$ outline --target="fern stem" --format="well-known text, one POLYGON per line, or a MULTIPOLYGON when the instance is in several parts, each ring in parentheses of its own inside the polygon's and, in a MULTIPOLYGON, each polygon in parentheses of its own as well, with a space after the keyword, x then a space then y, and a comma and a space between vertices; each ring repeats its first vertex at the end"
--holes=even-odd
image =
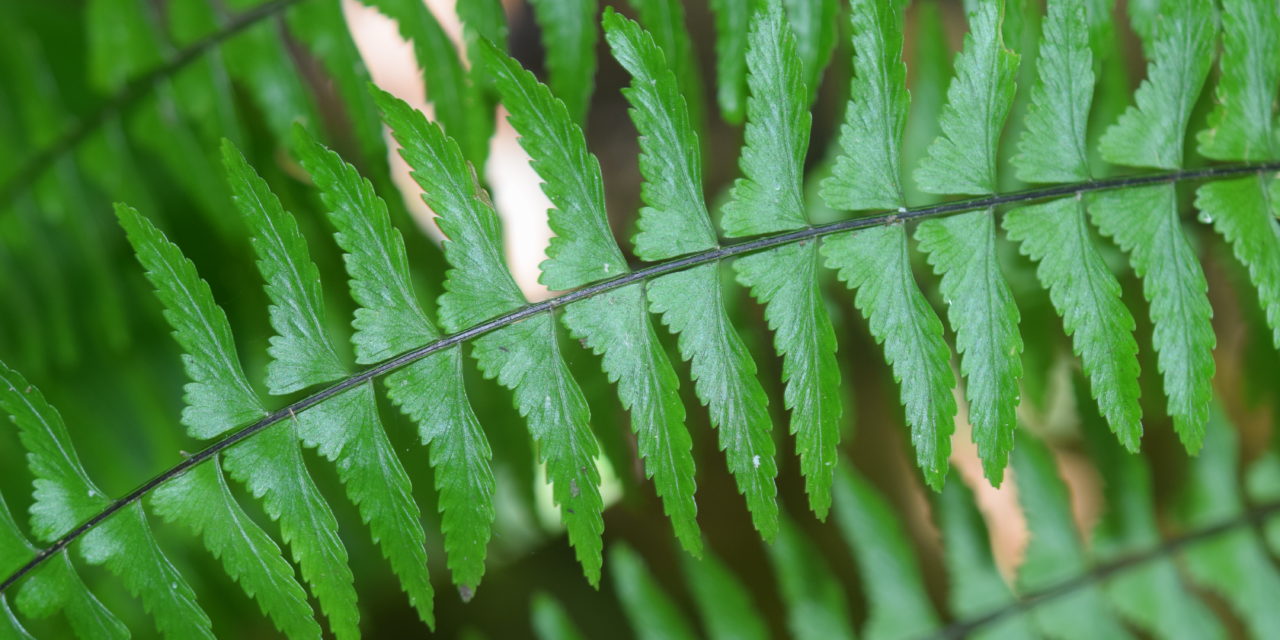
POLYGON ((131 81, 102 103, 91 113, 80 119, 53 143, 33 155, 15 172, 0 184, 0 210, 8 210, 11 202, 28 189, 31 184, 63 156, 76 148, 114 115, 123 111, 148 96, 159 83, 173 76, 223 42, 263 20, 267 19, 304 0, 273 0, 233 17, 219 30, 183 48, 166 63, 131 81))
POLYGON ((1011 615, 1024 613, 1039 605, 1072 592, 1079 588, 1102 581, 1111 576, 1147 562, 1175 553, 1184 548, 1228 532, 1243 526, 1260 525, 1273 515, 1280 514, 1280 499, 1251 506, 1236 517, 1165 539, 1160 543, 1142 551, 1126 555, 1106 563, 1100 564, 1089 571, 1020 597, 1008 605, 969 619, 958 620, 931 634, 925 636, 920 640, 942 640, 968 637, 976 629, 998 621, 1011 615))
MULTIPOLYGON (((271 413, 260 420, 231 433, 147 481, 40 551, 30 560, 0 583, 0 594, 51 557, 117 512, 140 500, 153 489, 234 445, 281 421, 375 378, 395 371, 427 356, 557 308, 636 283, 696 266, 846 231, 937 217, 1003 205, 1025 204, 1046 199, 1116 189, 1280 171, 1280 161, 1231 165, 1096 180, 950 202, 841 221, 753 239, 667 260, 536 303, 475 325, 384 361, 271 413)), ((1158 548, 1124 564, 1123 560, 1115 563, 1127 566, 1161 554, 1158 548)), ((1269 513, 1280 509, 1280 502, 1255 508, 1251 513, 1269 513)), ((1255 516, 1250 515, 1220 526, 1230 528, 1252 521, 1255 516)), ((301 0, 277 0, 271 7, 281 8, 301 0)), ((1001 610, 987 615, 993 620, 1007 614, 1001 610)), ((1102 565, 1095 573, 1110 565, 1102 565)))

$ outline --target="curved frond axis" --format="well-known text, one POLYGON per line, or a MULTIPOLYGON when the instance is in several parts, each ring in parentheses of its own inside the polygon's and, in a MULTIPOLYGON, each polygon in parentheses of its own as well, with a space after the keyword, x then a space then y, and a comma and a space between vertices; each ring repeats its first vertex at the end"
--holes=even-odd
POLYGON ((399 370, 432 354, 472 340, 523 320, 633 284, 709 263, 851 230, 862 229, 931 218, 1003 205, 1018 205, 1071 195, 1199 180, 1216 180, 1263 172, 1280 171, 1280 162, 1231 165, 1112 178, 951 202, 853 219, 752 239, 670 259, 542 301, 517 308, 499 316, 477 323, 367 368, 238 429, 224 431, 221 438, 106 505, 102 510, 55 540, 0 583, 0 593, 5 591, 33 570, 118 512, 136 503, 157 487, 212 458, 228 448, 329 399, 376 378, 399 370))

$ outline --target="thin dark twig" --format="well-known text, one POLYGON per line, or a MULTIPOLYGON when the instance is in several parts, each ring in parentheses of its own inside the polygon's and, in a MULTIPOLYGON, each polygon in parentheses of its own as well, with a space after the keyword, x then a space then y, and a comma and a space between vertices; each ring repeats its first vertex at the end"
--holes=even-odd
POLYGON ((139 500, 154 488, 234 445, 281 421, 342 393, 433 354, 539 314, 578 301, 699 265, 842 232, 1012 204, 1025 204, 1045 199, 1109 190, 1276 171, 1280 171, 1280 162, 1212 167, 1139 176, 1120 177, 951 202, 852 219, 744 241, 668 260, 532 304, 478 324, 377 364, 272 413, 256 422, 229 434, 149 480, 109 505, 102 511, 50 544, 0 584, 0 594, 39 565, 115 513, 139 500))
POLYGON ((12 175, 0 184, 0 209, 16 198, 65 154, 74 149, 114 115, 125 110, 151 93, 156 85, 172 76, 224 41, 265 19, 272 17, 287 8, 304 0, 273 0, 235 16, 219 30, 185 47, 166 63, 133 80, 101 104, 91 113, 78 121, 53 143, 33 155, 12 175))
POLYGON ((1175 553, 1183 548, 1247 525, 1261 524, 1269 517, 1280 513, 1280 500, 1252 506, 1234 518, 1166 539, 1159 544, 1145 550, 1123 556, 1109 562, 1098 565, 1086 572, 1048 587, 1025 595, 1005 606, 975 617, 954 622, 932 634, 924 636, 924 640, 935 640, 963 638, 978 628, 998 621, 1011 615, 1025 613, 1032 608, 1091 584, 1099 582, 1113 575, 1149 561, 1175 553))

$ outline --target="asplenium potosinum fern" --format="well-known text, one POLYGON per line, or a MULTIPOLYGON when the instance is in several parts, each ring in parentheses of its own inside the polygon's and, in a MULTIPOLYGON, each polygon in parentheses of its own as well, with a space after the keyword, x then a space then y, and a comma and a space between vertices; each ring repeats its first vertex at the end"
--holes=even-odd
MULTIPOLYGON (((736 281, 761 303, 782 364, 783 402, 811 510, 822 520, 831 512, 865 573, 868 636, 1128 637, 1126 624, 1157 637, 1222 636, 1222 625, 1182 582, 1168 553, 1180 551, 1190 580, 1219 594, 1258 638, 1280 631, 1268 594, 1280 593, 1280 578, 1253 531, 1232 527, 1275 512, 1276 458, 1259 463, 1255 493, 1272 501, 1248 511, 1239 493, 1235 434, 1212 397, 1214 335, 1206 279, 1180 219, 1179 184, 1204 177, 1194 202, 1250 273, 1276 346, 1280 348, 1280 133, 1274 108, 1280 81, 1280 19, 1273 0, 1225 0, 1216 102, 1196 140, 1201 157, 1227 163, 1186 171, 1184 142, 1219 39, 1217 10, 1206 0, 1133 8, 1151 65, 1130 106, 1098 139, 1088 128, 1109 14, 1084 1, 1050 2, 1035 55, 1010 51, 999 0, 976 1, 934 142, 913 172, 902 170, 907 94, 902 6, 871 0, 850 3, 854 75, 834 163, 817 190, 829 208, 860 213, 844 221, 814 226, 805 182, 813 100, 834 41, 835 2, 713 3, 721 30, 720 105, 728 120, 746 117, 739 177, 714 221, 704 193, 700 122, 705 116, 678 3, 635 0, 639 23, 606 8, 603 40, 632 81, 624 91, 640 139, 641 207, 629 260, 608 223, 601 170, 581 131, 592 83, 595 3, 535 3, 551 42, 549 88, 496 45, 505 29, 477 4, 468 8, 466 70, 420 3, 371 0, 413 37, 433 79, 461 90, 436 102, 436 122, 384 91, 348 96, 388 125, 444 235, 445 285, 433 318, 415 296, 405 243, 373 184, 299 125, 269 117, 319 192, 349 279, 355 364, 344 362, 329 330, 319 275, 297 221, 231 142, 222 145, 223 173, 266 284, 272 330, 265 384, 271 396, 314 390, 304 399, 271 412, 244 373, 226 315, 181 249, 136 209, 120 204, 115 213, 174 331, 188 378, 182 424, 207 447, 119 500, 106 497, 85 472, 59 414, 19 373, 0 363, 0 407, 12 418, 36 483, 29 530, 45 548, 34 547, 0 501, 0 637, 25 637, 17 612, 37 619, 60 611, 79 636, 127 637, 128 631, 79 579, 69 549, 116 576, 170 638, 212 637, 214 628, 191 587, 158 546, 143 508, 194 533, 286 637, 321 636, 309 592, 335 638, 360 636, 360 610, 350 562, 330 506, 303 461, 303 445, 328 460, 422 621, 434 624, 421 509, 377 413, 378 378, 429 449, 449 575, 465 600, 480 586, 496 514, 490 443, 466 396, 464 352, 512 395, 587 581, 598 585, 606 558, 625 611, 642 637, 694 637, 693 628, 625 545, 606 549, 597 444, 587 402, 562 353, 558 322, 597 355, 631 420, 638 454, 683 548, 688 586, 708 636, 763 637, 767 628, 734 578, 705 548, 696 517, 694 459, 676 370, 659 338, 655 317, 673 335, 755 527, 766 541, 794 637, 853 637, 842 586, 777 500, 778 455, 765 387, 727 306, 718 264, 731 257, 736 281), (892 510, 840 457, 841 378, 821 266, 845 283, 892 371, 922 476, 933 489, 952 587, 943 617, 934 610, 892 510), (996 248, 1000 229, 1033 261, 1087 378, 1086 428, 1111 506, 1087 546, 1078 538, 1050 450, 1016 426, 1022 372, 1019 315, 996 248), (495 99, 503 103, 550 201, 551 240, 540 281, 560 296, 530 304, 505 264, 498 214, 477 174, 492 124, 480 120, 495 99), (1162 543, 1146 462, 1132 455, 1141 441, 1136 326, 1092 229, 1115 241, 1142 282, 1168 414, 1194 462, 1177 514, 1191 532, 1162 543), (1000 575, 969 491, 948 470, 959 397, 963 397, 985 475, 999 485, 1011 461, 1033 538, 1012 586, 1000 575), (1000 194, 1000 141, 1015 101, 1018 67, 1036 64, 1012 170, 1036 190, 1000 194), (942 324, 912 270, 912 238, 935 273, 959 361, 955 375, 942 324), (238 503, 227 478, 245 486, 277 525, 287 552, 238 503), (1088 146, 1095 138, 1106 163, 1160 173, 1100 180, 1088 146), (910 179, 925 193, 975 198, 914 209, 905 195, 910 179)), ((278 45, 265 33, 226 47, 251 82, 293 86, 253 56, 278 45)), ((575 633, 552 600, 535 599, 535 628, 554 638, 575 633)), ((290 15, 317 48, 335 16, 319 9, 290 15)), ((352 74, 339 74, 339 92, 352 92, 352 74)), ((367 127, 363 150, 377 150, 367 127)))

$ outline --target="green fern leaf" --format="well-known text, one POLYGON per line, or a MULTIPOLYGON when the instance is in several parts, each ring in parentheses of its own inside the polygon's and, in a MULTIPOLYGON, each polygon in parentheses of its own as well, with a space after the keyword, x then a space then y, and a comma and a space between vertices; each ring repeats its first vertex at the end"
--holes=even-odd
POLYGON ((1019 55, 1005 48, 1001 35, 1004 9, 1003 0, 980 0, 969 14, 970 33, 965 36, 964 50, 955 59, 955 75, 947 91, 947 103, 939 120, 943 134, 930 145, 927 156, 915 173, 915 178, 924 192, 939 194, 985 195, 996 192, 996 157, 1001 131, 1014 97, 1019 55))
POLYGON ((764 640, 769 637, 766 625, 746 588, 713 553, 707 553, 698 560, 682 556, 682 567, 684 576, 708 637, 714 640, 764 640))
MULTIPOLYGON (((841 409, 835 336, 818 283, 818 243, 812 242, 787 246, 738 259, 733 265, 739 282, 764 304, 766 319, 775 333, 775 348, 784 358, 785 406, 792 411, 790 431, 794 435, 811 508, 824 520, 830 506, 830 486, 837 455, 841 409)), ((745 176, 736 181, 721 221, 727 236, 738 237, 807 227, 803 191, 803 167, 811 120, 793 36, 787 26, 780 3, 774 0, 754 16, 747 55, 750 91, 746 140, 740 163, 745 176)))
POLYGON ((1128 450, 1138 451, 1142 432, 1137 344, 1133 336, 1135 322, 1122 301, 1120 284, 1104 262, 1089 234, 1082 200, 1074 198, 1065 198, 1042 204, 1015 209, 1006 214, 1003 223, 1010 239, 1020 243, 1020 250, 1037 262, 1037 276, 1049 292, 1052 303, 1064 322, 1064 328, 1073 340, 1073 350, 1082 360, 1085 373, 1089 377, 1091 393, 1108 423, 1128 450))
POLYGON ((512 125, 520 134, 520 144, 530 155, 532 166, 543 180, 542 189, 555 207, 548 214, 554 236, 547 250, 548 259, 541 264, 541 282, 553 290, 566 290, 627 272, 626 262, 611 233, 605 210, 603 183, 598 160, 588 152, 581 128, 570 119, 571 111, 516 61, 492 46, 482 46, 480 62, 494 80, 512 125))
POLYGON ((715 30, 716 76, 717 98, 723 120, 731 124, 737 125, 742 123, 745 115, 746 85, 746 68, 745 59, 750 18, 757 1, 729 0, 710 0, 709 5, 714 18, 715 30))
POLYGON ((777 575, 782 598, 787 606, 787 627, 792 637, 799 640, 852 639, 854 634, 846 603, 846 594, 825 560, 815 546, 789 518, 781 517, 777 540, 767 548, 774 570, 777 575))
MULTIPOLYGON (((709 406, 712 424, 720 430, 720 447, 727 452, 728 466, 746 500, 756 527, 767 540, 776 532, 776 466, 766 396, 755 375, 756 365, 726 315, 715 264, 706 264, 649 281, 646 292, 651 310, 662 315, 662 320, 678 338, 679 353, 689 362, 699 399, 709 406)), ((606 10, 605 20, 606 38, 617 60, 634 77, 631 86, 623 91, 632 106, 631 115, 641 137, 642 207, 635 240, 636 254, 643 260, 658 260, 718 246, 701 191, 701 176, 697 140, 677 89, 676 79, 652 36, 631 21, 606 10)))
POLYGON ((597 0, 531 0, 531 5, 542 36, 550 85, 556 96, 563 100, 573 121, 584 128, 594 86, 598 34, 596 28, 597 0))
MULTIPOLYGON (((577 556, 591 584, 599 584, 603 523, 598 471, 594 460, 599 448, 588 425, 589 411, 581 391, 561 357, 553 318, 542 314, 475 340, 473 354, 485 375, 514 391, 516 407, 525 418, 538 450, 539 460, 546 462, 546 473, 577 556)), ((525 300, 503 263, 497 214, 467 166, 456 143, 420 113, 387 93, 375 95, 420 186, 429 208, 441 214, 437 222, 449 240, 444 243, 446 257, 453 267, 446 275, 445 292, 440 298, 441 320, 447 329, 454 332, 525 305, 525 300)))
MULTIPOLYGON (((413 291, 403 239, 391 224, 385 203, 356 171, 298 127, 294 137, 294 151, 317 185, 331 221, 337 229, 336 241, 344 251, 352 298, 357 302, 352 340, 359 363, 375 363, 440 338, 439 331, 422 310, 413 291)), ((455 347, 422 359, 387 377, 390 399, 418 424, 422 442, 430 447, 449 569, 465 600, 469 598, 483 577, 486 549, 495 515, 493 500, 496 487, 490 465, 491 449, 469 404, 462 375, 462 350, 455 347), (437 390, 431 394, 420 393, 421 389, 437 390)), ((409 595, 429 612, 431 590, 419 540, 412 549, 406 539, 397 556, 404 570, 396 569, 407 585, 417 584, 409 595)), ((396 518, 408 518, 412 525, 390 526, 380 538, 393 540, 402 535, 422 531, 411 499, 400 508, 384 503, 378 509, 388 512, 388 525, 396 518)), ((371 448, 368 464, 377 463, 382 456, 394 462, 394 454, 380 439, 361 448, 371 448)), ((407 479, 392 483, 408 489, 407 479)), ((352 407, 365 412, 370 405, 352 407)), ((379 474, 375 465, 368 478, 379 474)))
MULTIPOLYGON (((1024 593, 1036 593, 1088 573, 1090 567, 1073 519, 1067 488, 1058 474, 1052 454, 1043 443, 1023 432, 1012 455, 1018 498, 1026 518, 1030 539, 1017 574, 1017 588, 1024 593)), ((1042 603, 1032 610, 1032 618, 1042 633, 1052 638, 1107 638, 1123 639, 1132 637, 1108 611, 1103 593, 1093 585, 1089 584, 1042 603)))
POLYGON ((921 637, 939 626, 939 621, 923 585, 919 566, 907 538, 889 504, 863 479, 856 474, 851 465, 846 463, 839 466, 834 489, 835 516, 845 543, 854 551, 868 602, 868 619, 861 631, 863 636, 872 640, 921 637))
POLYGON ((637 640, 692 640, 697 637, 687 621, 646 568, 643 560, 633 549, 620 543, 612 545, 609 551, 609 563, 613 573, 613 582, 624 611, 637 640))
POLYGON ((956 348, 960 355, 960 370, 966 381, 965 394, 969 404, 969 418, 986 477, 998 485, 1002 478, 1016 425, 1015 409, 1020 399, 1018 384, 1022 371, 1020 357, 1022 341, 1018 331, 1019 314, 996 260, 994 211, 990 209, 924 222, 917 228, 916 237, 934 270, 942 276, 940 291, 948 307, 948 319, 956 334, 956 348))
POLYGON ((167 521, 183 524, 202 537, 203 545, 221 561, 229 576, 238 582, 246 593, 257 600, 262 611, 269 616, 278 630, 289 638, 320 638, 322 633, 304 591, 294 577, 294 569, 284 558, 278 545, 236 504, 216 459, 210 463, 200 465, 156 489, 151 499, 157 514, 167 521))
MULTIPOLYGON (((694 465, 691 453, 691 441, 684 425, 684 409, 678 396, 678 379, 656 336, 647 312, 643 285, 635 285, 566 306, 564 324, 603 359, 602 364, 609 379, 618 385, 619 398, 632 415, 637 445, 678 538, 690 553, 701 554, 701 541, 696 519, 694 465)), ((496 80, 496 85, 535 170, 544 179, 543 189, 554 206, 547 214, 554 234, 541 267, 541 282, 553 289, 569 289, 630 271, 607 222, 599 163, 587 150, 582 130, 571 121, 565 106, 512 59, 489 47, 482 56, 496 80)), ((609 13, 606 24, 617 21, 617 14, 609 13)))
MULTIPOLYGON (((294 423, 282 429, 272 429, 225 452, 224 465, 233 477, 249 486, 254 495, 262 499, 267 515, 280 523, 282 535, 330 621, 336 636, 358 637, 358 614, 346 552, 336 534, 337 522, 312 481, 304 465, 294 423)), ((183 361, 189 377, 199 381, 198 375, 208 376, 226 387, 252 394, 245 382, 225 315, 214 301, 207 284, 199 278, 192 263, 162 233, 135 211, 120 204, 116 213, 165 310, 176 337, 186 352, 183 361)), ((206 415, 220 431, 238 423, 228 421, 233 411, 214 404, 206 415)), ((256 396, 232 398, 258 404, 256 396)), ((257 417, 266 412, 257 404, 257 417)), ((194 426, 190 435, 200 437, 194 426)))
POLYGON ((900 224, 873 228, 834 237, 825 241, 822 251, 828 267, 837 269, 839 279, 857 291, 854 304, 868 321, 871 334, 883 347, 885 360, 892 368, 916 452, 916 459, 930 485, 939 489, 945 479, 957 406, 952 391, 956 382, 950 366, 950 352, 944 340, 942 323, 917 286, 911 272, 906 233, 900 224))
POLYGON ((1280 14, 1264 0, 1224 0, 1222 17, 1223 49, 1220 65, 1221 75, 1216 92, 1217 104, 1208 119, 1208 127, 1197 134, 1201 155, 1218 160, 1257 161, 1273 160, 1280 156, 1280 146, 1274 112, 1275 92, 1280 80, 1280 59, 1274 54, 1280 44, 1280 14))
POLYGON ((906 88, 906 69, 902 59, 903 41, 902 10, 896 3, 871 0, 854 0, 851 11, 854 76, 850 88, 850 99, 845 110, 845 121, 841 128, 840 147, 831 176, 822 181, 820 195, 831 208, 851 210, 896 209, 905 206, 900 167, 900 149, 910 98, 906 88))
MULTIPOLYGON (((1092 534, 1092 553, 1099 562, 1113 561, 1161 544, 1162 538, 1155 512, 1151 473, 1144 458, 1124 451, 1107 432, 1106 426, 1087 404, 1082 404, 1083 432, 1092 445, 1092 456, 1102 477, 1104 502, 1107 507, 1092 534)), ((1222 638, 1226 635, 1216 618, 1183 583, 1171 558, 1163 556, 1113 576, 1103 586, 1110 607, 1134 626, 1159 638, 1222 638)))
POLYGON ((494 113, 482 108, 460 58, 456 46, 427 5, 417 0, 359 0, 364 4, 374 8, 396 21, 401 37, 413 44, 414 54, 425 80, 428 101, 432 104, 435 117, 446 132, 458 141, 466 159, 475 166, 482 167, 487 154, 494 113))
MULTIPOLYGON (((946 473, 956 406, 951 390, 956 385, 950 367, 950 353, 942 337, 942 324, 917 287, 911 272, 905 229, 899 224, 836 235, 824 241, 822 250, 827 266, 837 270, 839 278, 858 292, 854 302, 868 322, 874 338, 884 345, 885 359, 893 368, 920 465, 930 485, 940 487, 946 473)), ((831 208, 856 210, 901 208, 905 204, 900 180, 899 153, 909 98, 905 88, 905 66, 901 63, 902 19, 897 6, 860 0, 851 7, 855 72, 841 137, 841 152, 837 155, 831 176, 821 182, 821 195, 831 208)))
MULTIPOLYGON (((1137 345, 1132 334, 1136 324, 1121 299, 1121 286, 1103 260, 1089 233, 1083 199, 1065 198, 1008 211, 1002 223, 1011 240, 1020 243, 1020 250, 1038 264, 1036 272, 1073 341, 1073 348, 1090 380, 1090 390, 1103 415, 1126 449, 1137 451, 1142 433, 1137 345)), ((1089 30, 1084 3, 1060 3, 1049 7, 1026 127, 1019 141, 1019 153, 1013 161, 1020 179, 1033 182, 1081 181, 1090 178, 1085 140, 1093 89, 1093 60, 1089 45, 1089 30)))
MULTIPOLYGON (((1280 81, 1280 63, 1274 53, 1280 41, 1280 14, 1263 2, 1251 0, 1224 1, 1222 75, 1216 92, 1218 104, 1209 117, 1208 127, 1198 134, 1200 152, 1207 157, 1227 161, 1259 161, 1280 159, 1280 129, 1273 118, 1273 104, 1280 81)), ((1273 333, 1273 343, 1280 349, 1280 228, 1275 219, 1280 213, 1275 194, 1280 194, 1280 182, 1273 173, 1206 184, 1197 190, 1196 206, 1201 212, 1201 219, 1211 221, 1216 229, 1232 246, 1237 259, 1247 268, 1273 333)))
MULTIPOLYGON (((995 257, 994 211, 990 209, 921 222, 915 235, 935 272, 942 276, 940 290, 948 308, 948 319, 955 333, 961 371, 965 378, 970 420, 986 476, 999 485, 1012 443, 1021 367, 1022 342, 1018 330, 1019 314, 995 257)), ((983 0, 970 15, 971 32, 966 36, 964 51, 956 58, 956 75, 948 90, 948 101, 941 117, 942 135, 933 142, 915 177, 924 192, 979 195, 995 192, 996 183, 995 160, 1000 133, 1013 98, 1018 56, 1004 48, 1001 36, 1003 4, 1000 0, 983 0)))
POLYGON ((190 381, 184 385, 184 407, 181 419, 191 436, 200 439, 215 438, 231 428, 262 417, 266 412, 245 376, 236 353, 230 326, 222 309, 214 303, 208 284, 198 278, 193 264, 151 224, 128 206, 117 205, 116 214, 127 234, 139 260, 147 270, 147 276, 156 288, 156 294, 165 308, 164 316, 173 329, 173 335, 187 356, 183 358, 184 368, 190 381))
POLYGON ((278 199, 231 142, 224 140, 222 148, 223 162, 235 203, 246 223, 271 303, 268 308, 271 325, 278 334, 270 340, 266 382, 270 394, 282 395, 341 378, 347 373, 324 329, 322 317, 322 290, 318 269, 309 257, 305 240, 291 215, 284 211, 278 199))
POLYGON ((803 103, 806 107, 815 100, 821 81, 835 49, 839 28, 840 1, 836 0, 782 0, 789 20, 790 28, 795 37, 796 55, 802 64, 804 85, 807 89, 803 103))
MULTIPOLYGON (((1194 580, 1221 596, 1239 616, 1254 637, 1265 638, 1280 634, 1280 610, 1274 606, 1274 594, 1280 593, 1280 575, 1271 561, 1260 537, 1251 528, 1239 528, 1188 547, 1182 555, 1187 571, 1194 580)), ((1217 403, 1212 406, 1203 449, 1192 461, 1184 482, 1179 504, 1184 525, 1189 529, 1199 529, 1242 516, 1245 507, 1239 489, 1239 439, 1233 426, 1217 403)))
MULTIPOLYGON (((693 125, 691 131, 703 134, 706 123, 706 111, 703 89, 694 48, 685 21, 683 2, 676 0, 629 0, 629 4, 637 11, 639 24, 651 35, 670 66, 665 68, 671 70, 679 88, 677 95, 682 96, 687 109, 687 121, 693 125)), ((701 149, 696 145, 685 150, 700 157, 701 149)))
MULTIPOLYGON (((953 614, 963 618, 978 616, 1012 605, 1015 599, 997 570, 992 555, 987 531, 970 491, 958 477, 953 477, 938 496, 935 508, 944 543, 945 561, 950 582, 949 601, 953 614)), ((1025 616, 1009 617, 994 623, 972 637, 985 639, 1010 639, 1036 637, 1025 616)))
MULTIPOLYGON (((31 573, 17 593, 15 604, 23 613, 33 618, 47 618, 60 610, 77 636, 113 639, 129 638, 129 631, 88 589, 72 565, 68 552, 64 550, 31 573)), ((0 496, 0 572, 11 574, 35 556, 38 551, 21 532, 2 496, 0 496)), ((16 629, 21 629, 11 611, 4 614, 12 619, 16 629)))
POLYGON ((793 230, 807 226, 803 189, 804 160, 807 152, 812 118, 806 105, 806 89, 796 48, 796 40, 790 32, 779 0, 768 0, 762 10, 756 12, 752 19, 747 53, 748 83, 751 95, 747 101, 747 121, 740 164, 744 177, 737 179, 732 188, 729 202, 724 207, 721 225, 729 237, 741 237, 793 230))
POLYGON ((531 610, 532 624, 536 635, 542 640, 584 640, 585 636, 576 627, 567 613, 557 601, 543 592, 539 591, 534 593, 531 602, 531 610))
MULTIPOLYGON (((1210 381, 1216 368, 1211 354, 1216 342, 1210 320, 1212 313, 1206 294, 1207 284, 1201 267, 1181 228, 1175 186, 1171 184, 1098 194, 1088 206, 1096 226, 1130 255, 1130 263, 1142 281, 1154 329, 1153 342, 1174 427, 1188 452, 1196 452, 1201 446, 1211 395, 1210 381)), ((1131 166, 1173 169, 1182 167, 1183 141, 1190 113, 1212 63, 1215 26, 1212 4, 1204 0, 1196 0, 1156 20, 1154 41, 1147 46, 1152 59, 1146 79, 1136 92, 1135 102, 1104 135, 1099 143, 1103 156, 1110 162, 1131 166)))
MULTIPOLYGON (((0 412, 9 415, 27 452, 28 465, 35 478, 35 500, 30 510, 32 529, 40 540, 51 542, 106 508, 111 501, 89 478, 81 463, 60 415, 45 399, 43 394, 18 373, 0 361, 0 412)), ((80 555, 90 564, 102 565, 122 582, 130 593, 139 598, 162 634, 169 638, 213 638, 210 619, 196 602, 193 590, 161 551, 152 534, 140 504, 135 503, 86 533, 79 546, 80 555)))
POLYGON ((1054 183, 1085 181, 1090 178, 1085 140, 1095 82, 1086 2, 1082 0, 1050 4, 1045 19, 1036 70, 1036 80, 1031 90, 1031 102, 1027 112, 1024 129, 1018 140, 1018 153, 1012 160, 1019 179, 1027 182, 1054 183))

